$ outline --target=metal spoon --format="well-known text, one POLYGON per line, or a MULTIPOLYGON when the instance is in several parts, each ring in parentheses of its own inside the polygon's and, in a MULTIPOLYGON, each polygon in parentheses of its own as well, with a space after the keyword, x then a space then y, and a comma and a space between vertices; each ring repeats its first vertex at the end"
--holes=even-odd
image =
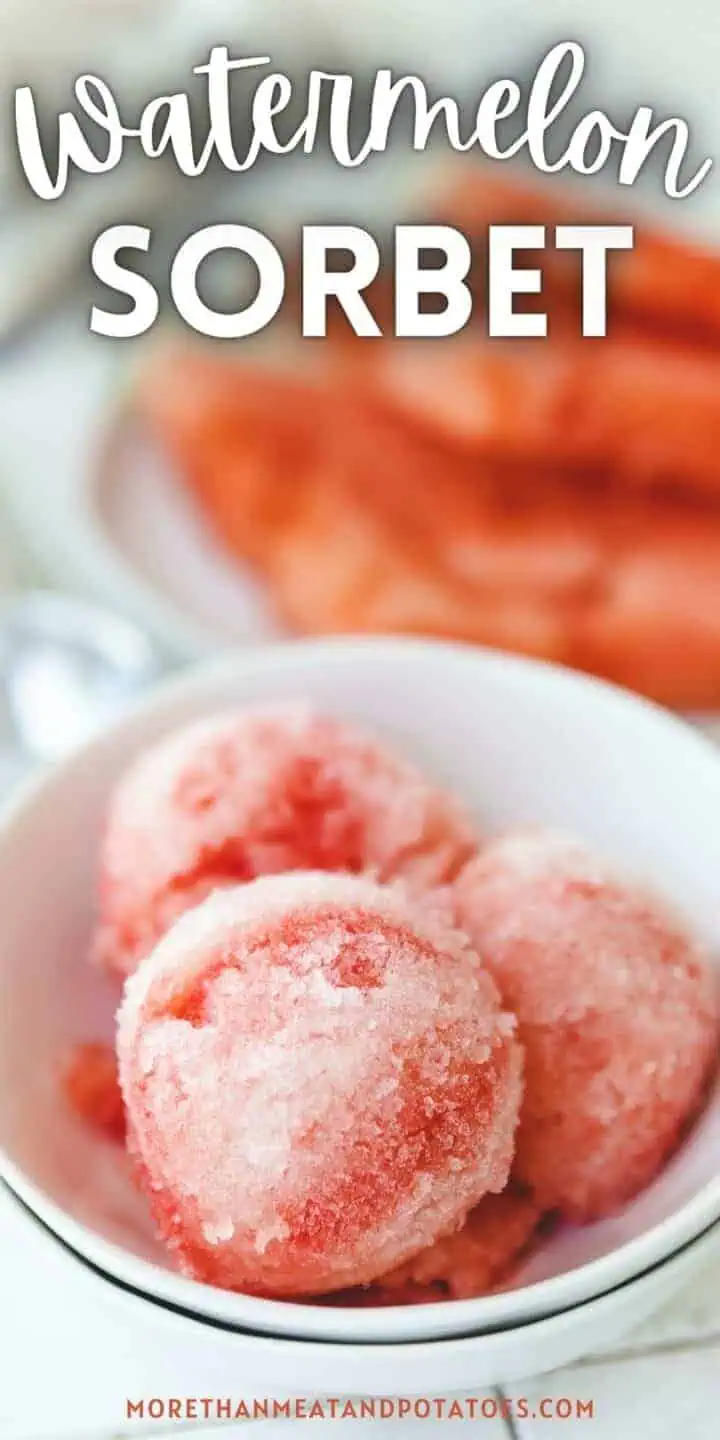
POLYGON ((0 792, 27 775, 34 766, 62 759, 124 710, 161 674, 162 665, 153 645, 136 625, 82 598, 34 590, 0 608, 0 792))

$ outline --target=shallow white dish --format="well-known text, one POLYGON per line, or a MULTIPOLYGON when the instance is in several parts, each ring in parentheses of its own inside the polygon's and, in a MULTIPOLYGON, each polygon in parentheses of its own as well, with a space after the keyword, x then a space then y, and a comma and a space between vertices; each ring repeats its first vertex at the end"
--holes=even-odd
POLYGON ((377 1310, 345 1310, 269 1302, 198 1285, 170 1271, 119 1153, 100 1144, 67 1111, 55 1077, 58 1060, 73 1041, 110 1032, 115 995, 86 962, 93 907, 93 878, 106 795, 116 776, 139 746, 194 715, 225 705, 301 695, 386 733, 464 796, 486 829, 534 821, 565 827, 597 845, 631 873, 658 885, 717 951, 720 941, 716 878, 720 870, 720 760, 711 746, 682 723, 628 694, 562 670, 488 652, 408 641, 297 643, 231 657, 175 683, 55 772, 13 807, 0 831, 0 913, 3 917, 2 983, 6 998, 0 1018, 0 1170, 18 1195, 73 1249, 132 1288, 227 1325, 279 1335, 362 1341, 429 1339, 522 1324, 600 1295, 663 1260, 720 1218, 720 1088, 681 1150, 651 1187, 621 1214, 589 1227, 562 1227, 530 1262, 512 1290, 473 1301, 377 1310))

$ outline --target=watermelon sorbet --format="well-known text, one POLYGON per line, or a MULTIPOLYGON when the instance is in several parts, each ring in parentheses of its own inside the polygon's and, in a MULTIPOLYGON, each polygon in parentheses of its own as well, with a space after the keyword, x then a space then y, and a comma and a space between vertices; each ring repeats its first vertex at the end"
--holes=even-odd
POLYGON ((558 1221, 589 1222, 615 1213, 655 1179, 700 1111, 718 1060, 718 996, 714 969, 681 920, 652 895, 618 876, 579 841, 541 828, 481 839, 461 804, 400 754, 347 721, 298 702, 222 711, 160 739, 131 764, 110 796, 101 849, 93 955, 125 984, 113 1051, 94 1043, 76 1046, 63 1072, 64 1090, 73 1108, 103 1136, 124 1142, 174 1265, 195 1281, 262 1297, 352 1306, 402 1305, 466 1299, 504 1287, 537 1237, 558 1221))
POLYGON ((297 873, 267 877, 217 893, 179 921, 127 982, 118 1028, 119 1069, 129 1126, 129 1143, 159 1227, 185 1273, 207 1283, 266 1296, 297 1297, 364 1285, 402 1265, 462 1224, 471 1208, 507 1183, 522 1092, 522 1059, 514 1019, 502 1010, 494 984, 463 937, 441 917, 409 901, 403 889, 347 875, 297 873))
POLYGON ((712 968, 677 918, 653 897, 621 881, 580 844, 559 834, 537 831, 512 834, 489 844, 465 870, 456 886, 458 916, 498 984, 504 1004, 516 1015, 526 1056, 526 1090, 517 1139, 515 1175, 531 1189, 539 1206, 580 1222, 616 1211, 654 1178, 699 1109, 718 1050, 717 994, 712 968))
POLYGON ((218 888, 245 882, 262 875, 298 870, 369 872, 382 882, 399 877, 416 887, 452 880, 477 847, 471 823, 454 800, 393 751, 348 723, 297 703, 264 708, 228 711, 178 730, 142 754, 121 780, 109 805, 100 865, 100 915, 94 951, 103 964, 122 976, 129 975, 178 916, 218 888))

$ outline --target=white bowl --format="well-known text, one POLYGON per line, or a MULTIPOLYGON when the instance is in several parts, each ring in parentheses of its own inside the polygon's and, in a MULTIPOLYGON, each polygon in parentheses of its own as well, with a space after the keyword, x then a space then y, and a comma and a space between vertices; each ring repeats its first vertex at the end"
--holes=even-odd
POLYGON ((100 1143, 68 1111, 57 1083, 56 1063, 74 1040, 110 1033, 114 997, 107 983, 86 965, 97 851, 106 797, 116 777, 136 750, 178 723, 225 705, 301 695, 383 731, 465 797, 485 829, 532 821, 567 827, 609 854, 631 873, 657 884, 704 939, 719 948, 720 760, 711 746, 684 724, 624 692, 558 669, 493 653, 411 641, 295 643, 231 658, 170 685, 141 710, 50 775, 7 814, 0 835, 0 913, 3 927, 2 980, 6 997, 0 1015, 0 1170, 17 1193, 73 1249, 132 1288, 226 1325, 278 1335, 362 1342, 428 1339, 520 1325, 609 1291, 678 1250, 720 1217, 720 1087, 716 1089, 693 1132, 657 1181, 621 1213, 585 1228, 563 1227, 545 1244, 506 1292, 470 1301, 369 1311, 271 1302, 198 1285, 173 1273, 155 1240, 144 1203, 134 1190, 119 1153, 100 1143))
MULTIPOLYGON (((14 1219, 18 1244, 33 1246, 36 1273, 53 1287, 52 1329, 42 1314, 37 1319, 38 1344, 47 1335, 50 1365, 57 1369, 57 1322, 63 1308, 69 1348, 61 1376, 53 1377, 53 1437, 61 1427, 57 1401, 66 1398, 68 1434, 79 1429, 78 1403, 85 1408, 94 1396, 94 1429, 114 1432, 128 1395, 241 1395, 246 1398, 295 1395, 432 1396, 464 1392, 476 1395, 489 1386, 504 1385, 570 1364, 581 1356, 618 1342, 630 1330, 640 1324, 720 1253, 720 1224, 653 1269, 604 1295, 554 1316, 490 1334, 415 1343, 355 1345, 296 1340, 230 1332, 178 1314, 112 1284, 77 1261, 28 1216, 21 1213, 14 1219)), ((14 1336, 9 1332, 3 1355, 8 1367, 7 1389, 11 1391, 15 1370, 14 1336)), ((19 1393, 27 1407, 27 1381, 19 1393)), ((7 1302, 12 1306, 15 1293, 11 1282, 7 1302)))

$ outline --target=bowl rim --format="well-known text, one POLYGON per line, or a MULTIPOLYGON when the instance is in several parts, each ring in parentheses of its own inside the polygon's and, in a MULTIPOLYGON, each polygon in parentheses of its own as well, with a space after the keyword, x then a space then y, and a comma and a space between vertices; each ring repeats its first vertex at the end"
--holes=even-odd
MULTIPOLYGON (((677 716, 633 692, 562 666, 480 647, 418 639, 356 637, 280 642, 259 649, 233 651, 169 678, 61 764, 31 780, 5 806, 0 817, 0 863, 13 828, 43 798, 59 772, 88 762, 125 732, 131 734, 152 720, 172 726, 174 707, 202 701, 203 693, 214 692, 226 683, 236 685, 252 673, 254 680, 288 665, 354 666, 363 658, 391 665, 437 665, 530 677, 556 692, 586 690, 602 705, 641 716, 658 732, 691 747, 720 773, 720 754, 708 739, 677 716)), ((375 1341, 386 1344, 427 1337, 428 1325, 422 1323, 426 1307, 336 1308, 260 1298, 207 1286, 130 1252, 76 1220, 22 1172, 0 1144, 0 1177, 54 1235, 100 1268, 148 1297, 174 1304, 218 1323, 221 1312, 229 1325, 298 1340, 328 1337, 364 1346, 375 1341)), ((720 1171, 677 1211, 602 1256, 557 1275, 481 1298, 435 1302, 431 1309, 448 1335, 472 1328, 478 1334, 517 1324, 606 1292, 610 1285, 636 1276, 720 1219, 720 1171)))
MULTIPOLYGON (((682 1269, 691 1258, 720 1241, 720 1216, 695 1236, 639 1273, 628 1277, 599 1293, 556 1310, 513 1324, 499 1326, 489 1331, 479 1330, 392 1342, 361 1342, 359 1347, 365 1355, 412 1354, 469 1346, 479 1341, 496 1345, 509 1335, 523 1334, 530 1340, 549 1326, 566 1327, 579 1315, 586 1316, 601 1308, 605 1309, 620 1296, 651 1284, 662 1271, 682 1269)), ((151 1305, 180 1321, 187 1321, 226 1336, 259 1342, 276 1350, 300 1345, 306 1350, 325 1353, 345 1349, 357 1342, 317 1337, 291 1336, 227 1324, 142 1291, 103 1269, 56 1234, 14 1190, 6 1180, 0 1178, 0 1187, 21 1212, 27 1222, 40 1228, 48 1242, 62 1248, 72 1263, 80 1265, 99 1283, 109 1285, 128 1300, 151 1305)))

